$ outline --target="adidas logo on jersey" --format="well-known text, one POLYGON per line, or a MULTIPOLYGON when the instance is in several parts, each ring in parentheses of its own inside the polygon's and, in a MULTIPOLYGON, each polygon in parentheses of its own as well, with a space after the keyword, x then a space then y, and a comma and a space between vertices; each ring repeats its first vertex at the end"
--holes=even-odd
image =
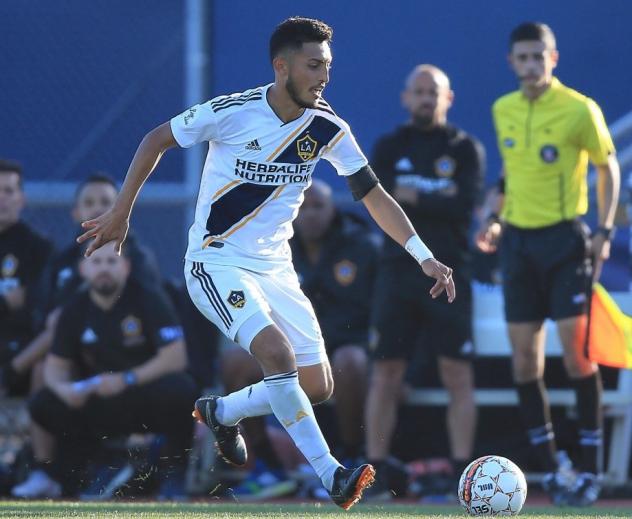
POLYGON ((247 144, 245 147, 246 150, 259 151, 261 151, 262 148, 261 147, 259 144, 257 139, 255 139, 247 144))
POLYGON ((95 333, 92 328, 86 328, 81 337, 81 342, 85 344, 91 344, 96 343, 98 339, 95 333))

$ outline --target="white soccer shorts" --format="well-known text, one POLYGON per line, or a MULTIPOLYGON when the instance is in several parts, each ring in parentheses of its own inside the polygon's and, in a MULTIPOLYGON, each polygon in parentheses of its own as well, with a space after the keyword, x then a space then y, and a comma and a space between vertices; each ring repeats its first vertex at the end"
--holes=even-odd
MULTIPOLYGON (((325 362, 327 357, 322 334, 311 303, 302 291, 296 274, 292 266, 269 273, 259 273, 235 267, 185 260, 185 276, 188 292, 193 302, 203 315, 212 322, 231 340, 236 340, 241 326, 252 317, 260 314, 278 326, 287 337, 295 353, 297 366, 308 366, 325 362)), ((249 353, 249 340, 247 344, 239 344, 249 353)))

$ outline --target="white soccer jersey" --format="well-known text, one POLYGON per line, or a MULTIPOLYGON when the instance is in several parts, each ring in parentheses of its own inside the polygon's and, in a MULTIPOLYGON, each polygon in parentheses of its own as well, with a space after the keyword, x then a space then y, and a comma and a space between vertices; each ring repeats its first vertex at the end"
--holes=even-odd
POLYGON ((337 116, 324 100, 318 101, 318 108, 306 109, 298 119, 285 123, 279 119, 268 103, 266 94, 270 85, 227 96, 220 96, 189 109, 170 120, 173 135, 180 146, 187 147, 209 140, 209 148, 203 171, 196 209, 195 220, 190 230, 186 258, 192 261, 237 266, 256 271, 265 271, 286 265, 292 256, 287 241, 293 234, 292 223, 303 200, 303 192, 311 183, 311 176, 318 161, 323 158, 332 163, 339 175, 349 176, 368 164, 345 122, 337 116))

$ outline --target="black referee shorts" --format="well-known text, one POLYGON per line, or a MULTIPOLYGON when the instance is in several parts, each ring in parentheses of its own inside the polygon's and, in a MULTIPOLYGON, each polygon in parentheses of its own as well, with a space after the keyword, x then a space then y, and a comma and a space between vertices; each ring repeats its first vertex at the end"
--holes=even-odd
POLYGON ((448 303, 445 293, 434 299, 428 294, 435 281, 423 274, 419 266, 408 258, 380 265, 375 289, 371 331, 369 339, 369 349, 374 360, 411 359, 416 347, 429 348, 435 355, 466 360, 471 359, 474 354, 472 342, 472 300, 470 282, 462 270, 455 266, 453 276, 455 281, 457 297, 453 303, 448 303))
POLYGON ((577 219, 537 229, 522 229, 509 225, 505 226, 500 246, 499 257, 503 280, 503 287, 506 321, 511 322, 525 322, 540 321, 548 318, 556 320, 577 316, 586 312, 592 273, 590 254, 590 233, 588 228, 581 220, 577 219))

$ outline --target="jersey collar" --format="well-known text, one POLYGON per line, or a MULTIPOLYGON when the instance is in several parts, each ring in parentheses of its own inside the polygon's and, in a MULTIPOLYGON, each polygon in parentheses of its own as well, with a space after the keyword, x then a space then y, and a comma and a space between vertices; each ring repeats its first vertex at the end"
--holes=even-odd
MULTIPOLYGON (((562 83, 555 77, 553 77, 551 83, 550 87, 541 95, 536 99, 535 99, 534 103, 543 103, 547 102, 555 96, 557 92, 563 88, 562 83)), ((523 99, 528 102, 528 99, 523 95, 523 99)))

